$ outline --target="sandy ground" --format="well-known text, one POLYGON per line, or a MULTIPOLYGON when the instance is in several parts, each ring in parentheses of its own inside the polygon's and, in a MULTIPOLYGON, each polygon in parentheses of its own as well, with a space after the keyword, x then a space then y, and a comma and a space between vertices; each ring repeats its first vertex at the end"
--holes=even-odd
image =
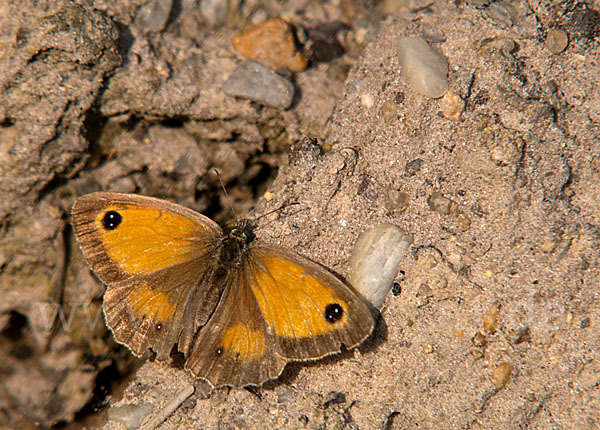
POLYGON ((128 404, 163 428, 333 428, 596 428, 600 427, 599 303, 600 223, 598 175, 600 168, 600 5, 596 2, 457 2, 383 1, 374 6, 368 2, 233 2, 224 24, 209 25, 192 2, 177 2, 162 29, 145 33, 136 14, 144 1, 62 3, 1 5, 0 128, 0 354, 0 426, 30 428, 72 423, 71 427, 125 428, 115 421, 102 422, 128 404), (289 247, 321 263, 343 277, 354 241, 360 232, 382 222, 392 223, 413 236, 414 244, 400 267, 395 292, 387 297, 374 335, 358 349, 307 365, 291 364, 280 379, 258 389, 210 389, 181 370, 150 361, 139 369, 123 394, 111 393, 111 382, 137 367, 125 349, 116 347, 99 316, 103 287, 90 273, 75 243, 69 223, 69 209, 76 196, 100 189, 153 195, 182 203, 222 221, 231 217, 230 200, 238 213, 251 218, 284 206, 259 220, 259 239, 289 247), (333 36, 345 52, 291 76, 297 92, 291 108, 282 111, 224 95, 221 86, 241 61, 230 43, 246 22, 281 15, 304 30, 335 20, 346 23, 333 36), (422 34, 449 62, 449 94, 440 100, 418 95, 399 73, 397 38, 422 34), (568 35, 568 45, 559 52, 547 39, 553 29, 568 35), (48 315, 47 310, 64 309, 70 324, 48 315), (231 199, 224 198, 213 168, 218 168, 231 199), (178 406, 171 415, 160 417, 168 403, 178 406), (176 398, 194 387, 193 395, 176 398))

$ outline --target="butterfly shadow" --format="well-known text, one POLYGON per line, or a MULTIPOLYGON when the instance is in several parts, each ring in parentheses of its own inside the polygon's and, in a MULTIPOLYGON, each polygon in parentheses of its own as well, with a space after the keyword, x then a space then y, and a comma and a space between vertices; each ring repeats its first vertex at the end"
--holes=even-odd
MULTIPOLYGON (((343 345, 341 351, 324 357, 313 360, 288 362, 283 371, 278 378, 265 382, 261 387, 266 390, 272 390, 282 385, 291 385, 297 377, 302 368, 311 367, 320 367, 326 365, 331 365, 340 361, 351 359, 354 355, 354 349, 349 350, 343 345)), ((356 348, 363 354, 368 354, 372 353, 383 343, 387 340, 388 334, 388 330, 386 322, 378 311, 373 311, 376 323, 373 331, 367 339, 356 348)))

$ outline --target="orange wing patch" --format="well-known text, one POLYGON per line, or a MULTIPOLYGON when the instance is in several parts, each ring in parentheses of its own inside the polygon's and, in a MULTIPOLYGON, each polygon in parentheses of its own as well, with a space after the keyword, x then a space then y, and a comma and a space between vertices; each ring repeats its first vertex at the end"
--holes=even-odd
POLYGON ((175 306, 169 302, 168 294, 164 292, 155 290, 146 284, 131 291, 126 300, 130 306, 137 314, 141 318, 152 319, 164 322, 171 320, 175 311, 175 306))
POLYGON ((239 323, 224 330, 221 345, 225 352, 234 357, 241 360, 246 360, 259 359, 264 353, 266 349, 265 337, 262 332, 253 330, 243 324, 239 323))
POLYGON ((257 253, 256 256, 265 268, 257 267, 255 283, 251 285, 261 311, 266 322, 272 327, 276 335, 291 338, 306 338, 328 333, 332 330, 331 323, 326 318, 328 308, 333 305, 341 307, 341 317, 334 322, 342 325, 346 323, 348 307, 347 303, 339 298, 332 287, 308 274, 305 268, 291 261, 269 253, 257 253))
POLYGON ((189 260, 192 253, 198 250, 198 243, 194 239, 200 227, 197 222, 183 216, 152 208, 135 206, 109 206, 96 216, 96 227, 100 233, 100 238, 110 259, 116 263, 120 269, 128 274, 145 275, 189 260), (111 230, 105 228, 105 215, 112 211, 116 212, 121 216, 118 226, 111 230))

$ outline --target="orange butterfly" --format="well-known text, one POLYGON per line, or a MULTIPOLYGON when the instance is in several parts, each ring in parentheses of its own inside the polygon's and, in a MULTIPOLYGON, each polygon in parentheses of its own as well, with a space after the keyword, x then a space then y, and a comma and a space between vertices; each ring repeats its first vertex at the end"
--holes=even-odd
POLYGON ((259 385, 280 375, 287 362, 316 359, 359 344, 373 331, 374 321, 370 307, 360 295, 321 266, 291 251, 255 242, 251 222, 243 219, 225 233, 215 222, 193 210, 159 199, 128 194, 97 192, 80 197, 72 208, 72 224, 84 255, 91 268, 107 286, 103 304, 105 319, 117 342, 126 345, 137 357, 152 349, 160 361, 168 361, 173 350, 185 354, 185 367, 214 386, 234 386, 259 385))

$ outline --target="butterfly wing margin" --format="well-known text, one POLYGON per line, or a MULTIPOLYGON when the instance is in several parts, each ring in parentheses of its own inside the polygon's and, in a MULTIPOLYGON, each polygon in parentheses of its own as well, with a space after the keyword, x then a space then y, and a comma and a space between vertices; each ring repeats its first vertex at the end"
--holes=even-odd
POLYGON ((167 360, 174 344, 178 343, 180 350, 186 352, 198 327, 206 323, 218 300, 220 292, 213 288, 196 288, 209 274, 205 273, 210 252, 223 233, 217 224, 193 210, 158 199, 119 193, 98 192, 83 196, 75 202, 72 212, 72 224, 81 248, 88 263, 97 276, 107 285, 103 306, 106 321, 117 342, 128 346, 136 356, 142 355, 148 348, 152 348, 161 360, 167 360), (121 222, 112 229, 105 228, 103 217, 109 212, 116 212, 121 222))

